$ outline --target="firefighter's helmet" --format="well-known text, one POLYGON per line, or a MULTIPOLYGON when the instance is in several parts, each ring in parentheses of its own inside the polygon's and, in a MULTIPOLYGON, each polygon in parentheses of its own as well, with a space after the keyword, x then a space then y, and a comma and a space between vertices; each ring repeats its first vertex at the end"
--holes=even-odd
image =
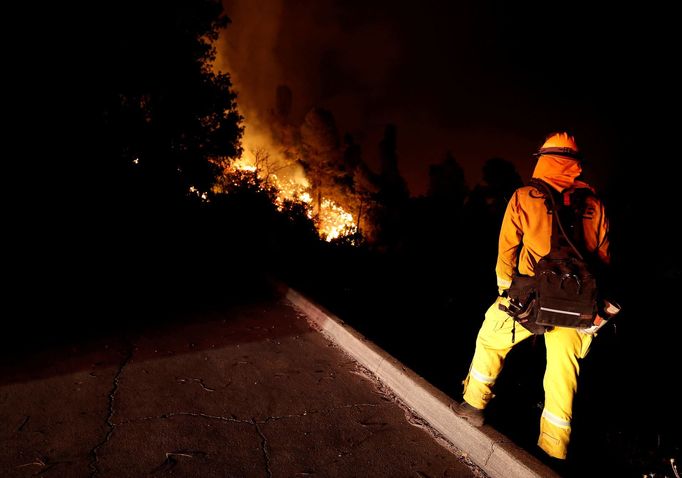
POLYGON ((544 154, 561 156, 577 160, 582 159, 582 155, 579 150, 573 137, 566 132, 552 133, 545 141, 544 143, 537 153, 533 153, 536 157, 544 154))

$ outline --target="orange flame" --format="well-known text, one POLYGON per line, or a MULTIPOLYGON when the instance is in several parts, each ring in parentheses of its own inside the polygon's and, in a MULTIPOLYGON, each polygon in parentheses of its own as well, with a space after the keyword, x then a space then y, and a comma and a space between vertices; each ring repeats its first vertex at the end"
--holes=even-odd
POLYGON ((320 237, 328 242, 341 237, 352 236, 358 231, 352 214, 343 209, 340 205, 328 198, 322 198, 318 217, 314 218, 313 199, 310 192, 310 184, 301 168, 298 164, 280 159, 272 160, 269 155, 261 148, 252 150, 251 154, 245 153, 227 168, 226 173, 237 170, 255 172, 259 179, 276 191, 275 203, 279 210, 283 209, 285 201, 296 201, 304 204, 309 218, 315 220, 317 230, 320 237), (270 171, 276 169, 279 174, 270 171))
MULTIPOLYGON (((254 172, 261 181, 277 191, 275 203, 279 209, 284 208, 284 201, 296 201, 305 205, 308 217, 314 219, 319 236, 327 241, 356 234, 357 229, 353 216, 341 206, 328 198, 323 197, 315 207, 310 184, 300 164, 293 157, 295 153, 282 151, 281 143, 272 137, 269 115, 258 100, 264 91, 274 87, 269 79, 279 75, 261 75, 254 78, 249 75, 249 67, 252 63, 254 54, 262 55, 261 62, 267 61, 274 66, 274 60, 270 61, 268 48, 261 49, 256 53, 251 49, 246 57, 242 51, 230 45, 240 44, 240 39, 229 41, 227 35, 243 35, 246 43, 254 33, 253 27, 245 30, 234 29, 225 31, 216 45, 218 52, 213 67, 214 72, 229 72, 233 85, 239 96, 238 100, 240 112, 244 118, 244 131, 242 139, 243 155, 224 168, 226 177, 233 171, 237 170, 254 172)), ((268 25, 261 22, 257 24, 259 42, 265 37, 274 39, 278 31, 276 25, 268 25)), ((234 13, 253 14, 255 18, 262 18, 258 7, 252 2, 244 2, 241 11, 234 13)), ((233 5, 238 11, 240 7, 233 5)))

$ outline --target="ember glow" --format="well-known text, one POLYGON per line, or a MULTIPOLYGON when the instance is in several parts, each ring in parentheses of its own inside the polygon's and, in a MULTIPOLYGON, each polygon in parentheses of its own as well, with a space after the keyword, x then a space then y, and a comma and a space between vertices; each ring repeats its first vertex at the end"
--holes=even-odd
POLYGON ((275 158, 261 146, 249 148, 252 138, 245 133, 249 130, 246 125, 244 138, 245 152, 226 169, 225 174, 229 176, 232 171, 246 171, 254 173, 264 185, 274 188, 276 195, 275 203, 281 211, 285 201, 294 201, 304 204, 309 218, 314 221, 320 237, 328 242, 341 237, 353 236, 358 231, 353 216, 340 205, 328 198, 322 197, 319 207, 319 214, 316 214, 317 207, 314 203, 310 185, 301 167, 297 162, 280 157, 275 158))
POLYGON ((355 234, 356 228, 352 215, 346 211, 336 203, 328 199, 323 199, 318 227, 321 236, 328 241, 344 236, 349 236, 355 234))

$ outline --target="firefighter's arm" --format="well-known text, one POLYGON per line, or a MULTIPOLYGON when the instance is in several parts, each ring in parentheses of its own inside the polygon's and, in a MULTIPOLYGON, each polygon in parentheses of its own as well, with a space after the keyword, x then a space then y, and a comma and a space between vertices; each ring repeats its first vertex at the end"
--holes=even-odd
POLYGON ((600 262, 607 265, 610 261, 609 225, 608 220, 603 203, 595 198, 591 198, 588 202, 583 218, 583 225, 585 234, 586 246, 589 251, 594 253, 600 262))
POLYGON ((613 298, 615 288, 613 275, 610 266, 609 222, 602 202, 596 199, 588 203, 583 221, 587 249, 591 251, 598 260, 597 274, 600 281, 601 297, 598 314, 593 327, 584 330, 588 333, 595 333, 620 312, 621 307, 613 298))
POLYGON ((522 239, 521 219, 520 215, 518 195, 518 189, 513 195, 508 204, 503 219, 499 237, 498 250, 498 256, 496 266, 497 284, 500 295, 510 287, 513 273, 517 265, 518 247, 522 239))

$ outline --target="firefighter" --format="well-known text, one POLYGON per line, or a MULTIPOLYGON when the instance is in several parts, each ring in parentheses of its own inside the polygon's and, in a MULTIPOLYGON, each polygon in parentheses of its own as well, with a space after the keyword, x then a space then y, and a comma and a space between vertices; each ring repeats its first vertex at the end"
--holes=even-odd
MULTIPOLYGON (((543 197, 530 185, 515 191, 507 206, 500 231, 498 255, 496 267, 497 283, 500 295, 487 311, 476 340, 476 346, 469 372, 464 381, 463 402, 451 404, 453 411, 476 427, 484 424, 484 410, 494 395, 492 390, 496 380, 503 367, 504 359, 513 346, 534 334, 519 324, 499 306, 509 307, 509 300, 506 296, 515 270, 520 274, 532 277, 534 264, 550 251, 552 228, 552 217, 548 212, 543 197)), ((545 396, 544 408, 541 415, 538 446, 550 456, 562 460, 566 458, 570 438, 573 402, 579 371, 579 360, 585 357, 592 341, 595 328, 590 330, 560 327, 555 327, 544 333, 547 355, 547 360, 543 384, 545 396)), ((563 132, 550 135, 536 154, 538 159, 532 176, 544 181, 559 192, 565 195, 578 188, 590 187, 577 179, 582 172, 581 155, 573 137, 563 132)), ((605 265, 609 260, 608 224, 603 205, 595 196, 591 194, 583 220, 585 242, 584 247, 605 265)))

